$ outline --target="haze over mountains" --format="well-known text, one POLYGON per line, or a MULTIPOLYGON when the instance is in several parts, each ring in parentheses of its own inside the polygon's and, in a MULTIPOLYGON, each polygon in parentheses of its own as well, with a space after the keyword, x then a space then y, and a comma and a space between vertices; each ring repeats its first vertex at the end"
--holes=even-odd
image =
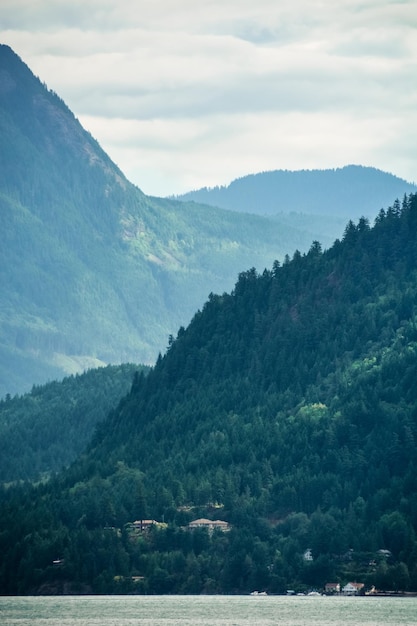
MULTIPOLYGON (((345 211, 316 215, 289 214, 276 216, 255 215, 269 210, 263 195, 265 175, 261 175, 258 191, 260 202, 238 205, 252 213, 239 213, 201 204, 145 196, 140 190, 129 182, 89 133, 85 131, 59 96, 44 85, 9 47, 1 45, 0 52, 0 225, 2 236, 0 251, 0 277, 2 288, 2 303, 0 311, 0 396, 28 390, 32 385, 99 365, 126 362, 154 363, 159 352, 164 352, 169 336, 189 321, 211 292, 220 293, 231 289, 240 271, 253 267, 261 270, 296 250, 307 251, 313 240, 319 240, 325 248, 342 234, 346 221, 345 211)), ((385 206, 411 189, 410 185, 380 171, 377 188, 385 185, 385 206)), ((373 169, 349 169, 348 193, 358 187, 357 198, 362 194, 364 176, 376 177, 373 169)), ((368 211, 375 216, 382 203, 379 195, 368 211)), ((311 208, 321 205, 311 190, 311 208)), ((346 186, 338 182, 341 199, 347 193, 346 186)), ((299 182, 292 187, 294 198, 300 193, 299 182)), ((312 178, 323 174, 310 172, 312 178)))
POLYGON ((395 198, 417 191, 417 186, 375 168, 350 165, 342 168, 322 170, 310 170, 292 171, 280 170, 248 175, 233 181, 228 185, 196 190, 176 197, 182 200, 190 200, 237 211, 241 211, 265 215, 275 215, 294 212, 311 215, 342 216, 346 219, 357 219, 363 216, 373 219, 378 211, 395 198))

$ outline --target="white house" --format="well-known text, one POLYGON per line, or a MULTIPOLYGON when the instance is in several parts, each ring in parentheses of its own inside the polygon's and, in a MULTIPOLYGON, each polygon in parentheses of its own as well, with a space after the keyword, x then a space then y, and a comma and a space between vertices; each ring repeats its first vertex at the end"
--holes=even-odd
POLYGON ((313 556, 312 551, 309 547, 304 553, 303 555, 303 559, 306 561, 313 561, 313 556))
POLYGON ((352 582, 348 582, 342 589, 342 593, 345 595, 358 595, 359 592, 363 589, 364 585, 363 583, 352 582))
POLYGON ((148 519, 144 519, 142 520, 137 520, 133 522, 133 527, 137 530, 141 532, 145 532, 149 530, 152 526, 156 526, 160 524, 156 520, 148 519))

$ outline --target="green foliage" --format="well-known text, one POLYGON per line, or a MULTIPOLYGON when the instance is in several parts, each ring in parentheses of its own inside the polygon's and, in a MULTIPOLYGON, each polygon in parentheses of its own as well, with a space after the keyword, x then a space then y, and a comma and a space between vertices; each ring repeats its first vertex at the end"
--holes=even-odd
POLYGON ((186 328, 181 328, 148 375, 136 374, 131 391, 99 426, 87 451, 65 471, 36 488, 28 484, 2 490, 0 524, 0 589, 2 593, 62 592, 63 588, 101 593, 243 593, 258 589, 280 594, 289 588, 303 591, 329 582, 357 580, 384 590, 417 590, 417 495, 415 485, 417 457, 417 198, 414 194, 380 214, 373 228, 364 220, 347 225, 343 239, 324 253, 315 241, 309 251, 259 274, 254 268, 241 273, 231 294, 212 295, 186 328), (187 523, 199 517, 228 520, 230 532, 189 531, 187 523), (145 515, 164 523, 140 534, 131 533, 132 522, 145 515), (309 549, 314 560, 304 557, 309 549))
POLYGON ((139 371, 145 372, 150 368, 126 364, 118 366, 109 366, 89 371, 81 375, 67 377, 61 382, 52 382, 42 386, 34 386, 31 392, 21 396, 9 397, 0 401, 0 482, 4 483, 39 478, 57 471, 73 462, 90 441, 96 427, 129 391, 135 374, 139 371))

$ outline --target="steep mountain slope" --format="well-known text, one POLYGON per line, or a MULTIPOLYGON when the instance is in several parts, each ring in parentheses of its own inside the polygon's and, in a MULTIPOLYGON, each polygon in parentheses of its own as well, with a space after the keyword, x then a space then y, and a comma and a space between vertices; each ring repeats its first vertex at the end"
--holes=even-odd
POLYGON ((148 376, 136 375, 131 392, 100 427, 87 453, 60 477, 41 487, 2 490, 0 518, 0 588, 3 593, 80 590, 101 592, 194 593, 208 592, 241 593, 261 588, 278 594, 288 589, 321 588, 327 582, 355 580, 380 589, 417 590, 417 492, 415 484, 417 465, 417 198, 416 194, 380 213, 372 229, 365 219, 348 223, 342 239, 324 253, 315 241, 307 252, 259 274, 253 269, 241 273, 232 294, 212 295, 186 329, 182 328, 148 376), (187 524, 195 518, 223 519, 231 525, 230 532, 191 531, 187 524), (145 518, 162 522, 146 532, 139 524, 145 518), (308 549, 314 560, 302 557, 308 549), (51 564, 59 556, 59 569, 51 564))
POLYGON ((130 390, 134 374, 139 371, 148 371, 148 367, 129 364, 115 365, 91 370, 79 375, 67 377, 59 382, 51 382, 42 386, 34 386, 30 393, 12 398, 8 396, 0 402, 0 483, 27 480, 38 480, 59 470, 73 462, 89 443, 97 424, 105 419, 109 413, 130 390))
MULTIPOLYGON (((417 264, 417 196, 413 195, 400 210, 398 202, 387 212, 381 212, 373 230, 363 217, 356 227, 351 221, 346 228, 343 242, 337 241, 331 249, 323 253, 319 244, 315 241, 306 255, 295 254, 291 261, 258 275, 254 269, 241 273, 232 294, 210 297, 202 312, 196 315, 185 332, 181 328, 177 339, 147 378, 137 382, 127 406, 115 418, 108 433, 111 437, 102 441, 107 453, 118 455, 117 439, 120 428, 123 447, 129 430, 131 455, 137 454, 131 433, 137 431, 142 441, 147 428, 154 429, 164 411, 168 411, 171 431, 195 437, 195 429, 181 426, 183 418, 171 419, 177 403, 181 413, 188 416, 196 409, 193 424, 201 426, 204 415, 210 430, 214 427, 210 416, 219 407, 252 412, 266 403, 276 402, 267 410, 273 414, 309 400, 319 402, 321 394, 328 401, 334 402, 335 391, 349 395, 348 386, 340 379, 350 370, 349 377, 354 375, 355 367, 375 369, 380 374, 384 352, 410 350, 410 358, 404 360, 413 367, 417 294, 416 274, 417 264), (183 408, 188 401, 192 404, 188 412, 183 408)), ((414 398, 412 378, 398 379, 398 372, 391 384, 404 386, 414 398)), ((179 453, 184 454, 184 442, 177 439, 179 453)), ((403 398, 403 393, 396 393, 396 402, 403 398)), ((384 393, 389 401, 389 391, 385 388, 384 393)))
MULTIPOLYGON (((164 350, 169 336, 201 306, 210 292, 231 289, 241 268, 253 266, 263 268, 297 248, 305 250, 319 233, 250 215, 240 215, 206 206, 148 197, 130 183, 54 92, 48 90, 9 47, 2 45, 0 51, 0 226, 2 236, 0 251, 0 283, 3 291, 0 312, 0 395, 30 390, 32 385, 102 364, 126 362, 154 363, 159 351, 164 350)), ((319 237, 324 245, 330 244, 335 237, 319 237)))
POLYGON ((394 199, 417 191, 417 186, 388 173, 369 167, 351 165, 342 168, 327 170, 309 170, 295 171, 279 170, 249 175, 235 180, 226 186, 199 189, 177 197, 182 200, 190 200, 237 211, 243 211, 264 215, 275 215, 294 212, 310 215, 325 215, 333 218, 354 219, 363 216, 373 219, 381 208, 389 205, 394 199))

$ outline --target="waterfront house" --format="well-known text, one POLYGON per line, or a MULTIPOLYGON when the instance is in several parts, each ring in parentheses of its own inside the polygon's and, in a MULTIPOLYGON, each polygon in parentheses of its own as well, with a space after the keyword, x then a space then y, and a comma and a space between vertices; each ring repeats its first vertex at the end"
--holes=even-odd
POLYGON ((364 587, 363 583, 352 582, 348 582, 342 589, 342 593, 345 595, 358 595, 364 587))
POLYGON ((338 583, 326 583, 325 588, 325 593, 328 594, 339 594, 340 592, 340 584, 338 583))

